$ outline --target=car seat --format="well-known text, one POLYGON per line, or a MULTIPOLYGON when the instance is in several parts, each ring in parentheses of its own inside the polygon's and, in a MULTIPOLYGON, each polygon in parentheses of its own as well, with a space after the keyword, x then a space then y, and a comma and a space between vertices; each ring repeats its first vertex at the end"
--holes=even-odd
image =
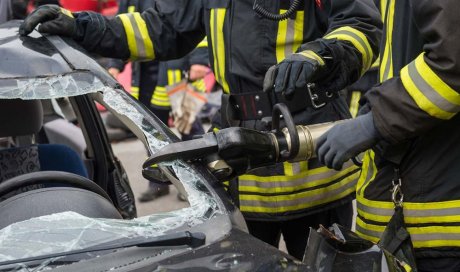
MULTIPOLYGON (((16 180, 18 185, 22 178, 28 178, 34 175, 41 175, 43 182, 29 186, 23 186, 7 193, 0 195, 0 229, 13 223, 40 216, 69 211, 73 211, 89 217, 122 219, 120 214, 104 191, 92 181, 87 179, 88 174, 83 162, 75 151, 67 146, 54 144, 36 145, 29 144, 0 150, 0 188, 4 188, 6 184, 10 187, 16 180), (53 173, 56 174, 77 175, 74 180, 78 178, 90 186, 75 186, 76 183, 66 181, 64 177, 57 182, 52 183, 48 181, 53 173), (91 186, 99 190, 86 190, 91 186)), ((42 104, 37 100, 24 100, 15 99, 11 100, 0 100, 0 137, 21 137, 38 133, 42 127, 43 119, 42 104)))
MULTIPOLYGON (((76 174, 87 178, 88 174, 83 162, 74 150, 64 145, 52 144, 42 144, 40 145, 30 145, 11 148, 0 150, 0 182, 18 175, 38 171, 61 171, 76 174)), ((13 137, 37 134, 42 127, 43 119, 43 113, 41 105, 39 101, 8 100, 0 100, 0 137, 13 137)))

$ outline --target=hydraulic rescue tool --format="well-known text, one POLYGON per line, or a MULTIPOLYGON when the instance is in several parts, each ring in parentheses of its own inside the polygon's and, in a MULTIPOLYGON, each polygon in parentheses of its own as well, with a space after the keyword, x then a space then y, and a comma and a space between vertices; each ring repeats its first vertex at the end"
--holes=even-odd
POLYGON ((178 159, 204 162, 213 174, 219 179, 223 180, 245 173, 249 170, 285 161, 294 162, 307 160, 316 156, 316 143, 319 137, 340 121, 306 126, 300 125, 295 125, 288 108, 283 104, 276 104, 273 109, 272 124, 273 131, 263 132, 240 127, 232 127, 208 133, 197 139, 169 144, 145 161, 143 165, 144 170, 157 163, 178 159), (281 130, 281 120, 285 127, 281 130))

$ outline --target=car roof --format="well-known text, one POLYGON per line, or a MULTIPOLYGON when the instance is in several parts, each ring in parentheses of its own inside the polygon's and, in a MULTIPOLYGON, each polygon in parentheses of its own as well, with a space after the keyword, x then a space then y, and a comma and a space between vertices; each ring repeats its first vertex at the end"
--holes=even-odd
POLYGON ((30 78, 60 76, 78 72, 88 72, 95 76, 107 86, 112 87, 120 87, 118 83, 109 75, 105 69, 89 56, 89 53, 76 44, 72 39, 49 35, 43 35, 34 30, 29 36, 19 36, 19 28, 21 21, 15 20, 0 25, 0 80, 10 79, 30 78))

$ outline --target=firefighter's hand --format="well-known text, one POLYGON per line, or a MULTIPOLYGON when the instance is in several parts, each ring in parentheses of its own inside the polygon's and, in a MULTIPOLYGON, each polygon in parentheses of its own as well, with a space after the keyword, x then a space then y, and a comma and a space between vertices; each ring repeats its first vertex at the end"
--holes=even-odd
POLYGON ((286 97, 290 97, 296 89, 303 88, 309 83, 313 83, 316 77, 318 72, 325 64, 324 60, 316 53, 310 50, 306 50, 292 55, 284 60, 280 63, 270 68, 265 75, 264 86, 264 91, 274 87, 275 93, 283 93, 286 97))
POLYGON ((39 7, 28 16, 21 25, 19 29, 20 35, 25 36, 31 33, 35 28, 39 24, 41 24, 38 30, 39 32, 72 37, 76 34, 76 25, 74 17, 71 12, 56 5, 45 5, 39 7))
POLYGON ((319 161, 328 167, 336 170, 340 170, 345 162, 361 153, 362 152, 371 148, 382 138, 376 129, 374 124, 372 111, 363 115, 359 116, 355 119, 351 119, 336 125, 318 139, 317 146, 317 154, 319 161))
POLYGON ((198 80, 203 78, 210 72, 210 68, 207 66, 199 64, 194 64, 192 65, 191 65, 189 73, 189 79, 192 81, 198 80))
POLYGON ((120 73, 120 70, 117 68, 112 67, 108 69, 109 74, 113 76, 116 80, 119 75, 120 73))

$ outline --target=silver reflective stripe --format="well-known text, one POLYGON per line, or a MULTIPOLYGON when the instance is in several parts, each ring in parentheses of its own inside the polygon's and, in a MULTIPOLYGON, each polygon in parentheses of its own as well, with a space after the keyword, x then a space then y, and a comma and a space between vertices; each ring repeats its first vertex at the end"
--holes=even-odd
MULTIPOLYGON (((425 233, 415 234, 411 233, 411 227, 406 228, 410 234, 411 238, 413 242, 434 241, 439 241, 460 240, 460 233, 448 233, 442 232, 442 227, 440 227, 440 231, 435 233, 425 233)), ((364 228, 357 224, 356 227, 356 231, 364 235, 380 239, 383 233, 384 232, 381 232, 364 228)))
MULTIPOLYGON (((406 205, 404 208, 404 216, 409 217, 432 217, 460 215, 460 208, 454 208, 432 209, 426 209, 420 210, 408 209, 406 205)), ((373 215, 384 216, 392 216, 394 212, 394 209, 389 209, 370 207, 358 202, 357 204, 357 208, 362 211, 373 215)), ((430 203, 426 203, 428 207, 430 203)))
POLYGON ((377 238, 377 239, 381 239, 380 238, 383 232, 375 231, 363 228, 358 224, 356 224, 356 231, 365 235, 377 238))
MULTIPOLYGON (((261 181, 252 180, 246 175, 242 176, 238 179, 239 183, 239 186, 252 186, 262 188, 271 188, 282 187, 280 188, 299 186, 306 183, 313 182, 324 179, 330 178, 341 173, 341 172, 333 170, 329 170, 325 172, 313 175, 309 175, 307 170, 306 175, 301 177, 297 179, 290 179, 286 181, 267 181, 259 182, 261 181)), ((349 171, 339 176, 336 180, 342 179, 355 173, 359 170, 357 167, 353 167, 355 165, 350 161, 344 164, 344 169, 349 171), (348 168, 352 167, 351 169, 348 168)))
MULTIPOLYGON (((371 52, 369 52, 369 48, 366 45, 366 41, 365 41, 360 37, 354 33, 350 31, 343 30, 340 30, 330 33, 334 35, 339 34, 351 36, 359 42, 364 49, 366 54, 366 56, 362 56, 363 57, 363 63, 365 63, 369 65, 371 65, 372 59, 368 59, 374 54, 371 52), (367 58, 365 60, 364 57, 365 57, 367 58)), ((366 69, 369 67, 365 67, 366 69)))
POLYGON ((411 239, 414 241, 422 241, 451 240, 460 240, 460 233, 444 233, 440 232, 439 233, 435 233, 415 234, 411 234, 411 239))
MULTIPOLYGON (((387 62, 386 60, 385 67, 383 76, 383 80, 385 80, 389 79, 389 76, 391 64, 391 60, 392 56, 389 56, 387 62)), ((393 54, 390 52, 388 52, 388 54, 393 54)))
POLYGON ((460 106, 451 103, 440 95, 437 91, 430 86, 420 74, 415 65, 415 60, 408 65, 408 72, 410 77, 417 88, 425 97, 439 108, 447 112, 451 112, 452 113, 460 111, 460 106))
POLYGON ((327 192, 314 195, 287 200, 273 201, 247 200, 240 199, 240 206, 256 206, 269 207, 273 208, 280 207, 295 206, 304 203, 318 201, 330 198, 335 196, 355 186, 357 182, 357 178, 342 186, 336 189, 327 191, 327 192))
POLYGON ((293 51, 295 27, 295 20, 289 19, 287 21, 287 27, 285 41, 285 49, 284 47, 285 53, 285 57, 287 57, 293 54, 294 53, 293 51))
POLYGON ((144 45, 144 41, 137 24, 133 14, 126 14, 126 15, 129 19, 133 29, 135 36, 136 44, 138 52, 138 56, 141 57, 145 57, 146 55, 146 50, 144 45))

